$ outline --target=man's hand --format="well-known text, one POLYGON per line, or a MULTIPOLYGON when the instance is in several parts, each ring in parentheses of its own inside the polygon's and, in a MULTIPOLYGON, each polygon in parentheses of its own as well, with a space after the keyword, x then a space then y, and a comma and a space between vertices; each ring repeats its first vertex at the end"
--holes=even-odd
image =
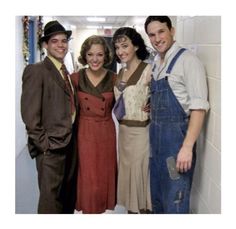
POLYGON ((187 172, 190 168, 191 170, 192 159, 192 155, 193 155, 192 151, 192 147, 190 146, 182 146, 178 154, 176 162, 176 167, 177 171, 183 173, 183 172, 187 172))
POLYGON ((205 112, 204 110, 192 110, 190 116, 190 118, 187 133, 183 142, 183 144, 177 156, 176 165, 176 167, 177 171, 182 172, 186 172, 191 168, 193 152, 192 153, 193 147, 200 133, 202 126, 204 120, 205 112))

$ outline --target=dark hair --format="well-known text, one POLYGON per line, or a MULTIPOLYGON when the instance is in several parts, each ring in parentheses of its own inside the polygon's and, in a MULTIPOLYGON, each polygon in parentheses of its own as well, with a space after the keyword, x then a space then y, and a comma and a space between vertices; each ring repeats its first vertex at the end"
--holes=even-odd
POLYGON ((166 23, 168 28, 169 28, 170 31, 172 27, 172 23, 169 17, 167 16, 150 16, 148 17, 147 18, 144 25, 146 33, 147 33, 147 28, 148 24, 152 22, 153 21, 158 21, 162 23, 166 23))
MULTIPOLYGON (((137 57, 142 60, 144 60, 149 57, 149 52, 147 51, 146 46, 143 39, 139 33, 133 28, 129 27, 121 27, 114 33, 112 43, 115 51, 115 43, 120 40, 119 39, 127 37, 129 38, 134 46, 138 47, 138 49, 136 52, 137 57)), ((120 60, 116 54, 115 52, 115 58, 118 63, 120 63, 120 60)))
POLYGON ((83 65, 87 65, 86 54, 93 44, 99 44, 103 46, 105 55, 104 62, 104 66, 109 65, 109 64, 112 60, 112 53, 106 41, 102 36, 94 35, 87 38, 82 45, 79 58, 78 57, 78 61, 83 65))

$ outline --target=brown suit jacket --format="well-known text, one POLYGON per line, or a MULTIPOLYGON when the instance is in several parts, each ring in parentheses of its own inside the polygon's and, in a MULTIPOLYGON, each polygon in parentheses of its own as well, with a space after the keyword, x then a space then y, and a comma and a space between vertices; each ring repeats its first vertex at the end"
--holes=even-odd
POLYGON ((23 78, 21 104, 21 111, 23 122, 25 123, 28 136, 28 146, 30 154, 32 158, 43 152, 59 149, 65 147, 70 141, 72 134, 72 122, 70 108, 70 95, 65 83, 60 74, 60 73, 47 56, 44 61, 36 64, 28 65, 23 72, 23 78))

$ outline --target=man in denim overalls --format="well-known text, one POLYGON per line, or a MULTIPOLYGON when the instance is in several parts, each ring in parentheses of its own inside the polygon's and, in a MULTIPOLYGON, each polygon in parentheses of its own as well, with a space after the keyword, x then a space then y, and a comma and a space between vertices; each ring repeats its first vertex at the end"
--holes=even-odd
POLYGON ((174 40, 175 31, 172 25, 170 18, 166 16, 150 16, 146 19, 145 26, 145 30, 153 47, 158 53, 153 64, 153 68, 151 84, 151 113, 150 136, 151 153, 150 164, 151 193, 153 213, 189 213, 189 203, 192 180, 196 157, 196 149, 195 144, 201 130, 205 114, 209 108, 209 104, 207 100, 207 88, 206 77, 203 65, 194 54, 180 47, 174 40))

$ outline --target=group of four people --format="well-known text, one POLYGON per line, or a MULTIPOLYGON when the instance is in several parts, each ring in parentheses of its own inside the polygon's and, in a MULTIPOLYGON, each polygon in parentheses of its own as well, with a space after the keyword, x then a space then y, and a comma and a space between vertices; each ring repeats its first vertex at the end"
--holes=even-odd
POLYGON ((63 61, 68 49, 68 44, 71 34, 57 21, 48 22, 44 29, 44 36, 39 40, 47 50, 47 56, 42 62, 26 66, 23 75, 21 106, 22 117, 28 133, 28 146, 30 154, 36 161, 40 194, 38 208, 38 213, 73 213, 75 209, 84 213, 104 213, 107 209, 114 210, 116 204, 124 206, 129 213, 189 213, 189 202, 192 179, 196 158, 196 149, 195 144, 201 129, 205 114, 208 109, 206 76, 202 65, 196 56, 190 52, 178 46, 174 39, 174 29, 169 18, 165 16, 149 16, 145 23, 145 30, 153 47, 158 52, 152 64, 148 64, 149 53, 142 37, 135 29, 128 27, 119 28, 114 34, 112 40, 116 62, 124 64, 117 74, 105 68, 112 60, 111 52, 103 37, 95 35, 87 38, 82 45, 79 58, 79 62, 86 67, 70 75, 65 72, 63 61), (119 126, 117 138, 112 109, 116 106, 122 111, 122 115, 117 116, 119 126))

